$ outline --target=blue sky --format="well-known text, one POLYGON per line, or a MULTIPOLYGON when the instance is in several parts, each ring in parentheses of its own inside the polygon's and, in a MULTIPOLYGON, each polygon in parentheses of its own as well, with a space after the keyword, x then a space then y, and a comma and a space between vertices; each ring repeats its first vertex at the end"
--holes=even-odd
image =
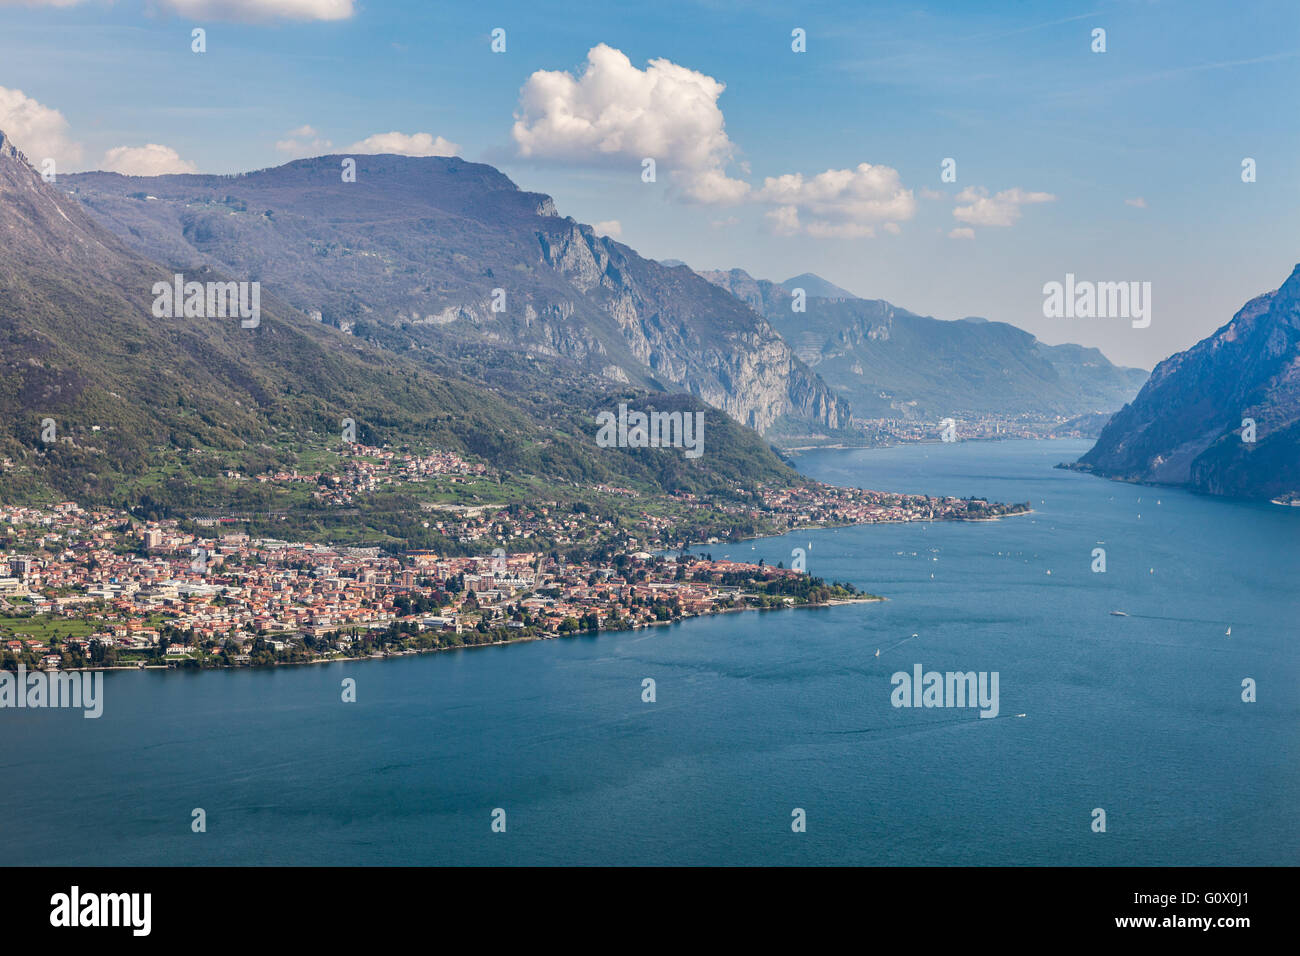
POLYGON ((64 5, 0 0, 0 124, 33 159, 54 154, 60 169, 243 171, 314 153, 388 149, 455 153, 500 167, 522 187, 554 195, 561 213, 596 224, 645 255, 776 279, 811 270, 852 291, 945 319, 977 315, 1012 322, 1048 341, 1093 344, 1119 363, 1149 366, 1222 326, 1249 297, 1278 287, 1300 259, 1300 127, 1292 114, 1300 77, 1300 5, 1291 2, 787 3, 436 3, 335 0, 60 0, 64 5), (1151 281, 1153 321, 1145 329, 1121 319, 1045 319, 1042 286, 1068 274, 1094 281, 1151 281), (207 53, 190 52, 193 27, 207 30, 207 53), (641 157, 656 157, 656 183, 642 182, 641 157), (1240 180, 1244 157, 1256 159, 1257 182, 1240 180), (944 158, 956 160, 956 183, 940 181, 944 158), (491 52, 491 31, 505 29, 506 52, 491 52), (790 49, 795 27, 806 30, 806 53, 790 49), (1092 52, 1095 28, 1106 30, 1106 53, 1092 52))

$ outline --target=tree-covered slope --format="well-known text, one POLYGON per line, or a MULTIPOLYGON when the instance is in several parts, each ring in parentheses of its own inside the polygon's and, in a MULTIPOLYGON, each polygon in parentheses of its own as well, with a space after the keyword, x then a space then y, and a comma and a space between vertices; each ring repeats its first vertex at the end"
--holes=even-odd
MULTIPOLYGON (((682 487, 704 491, 757 480, 790 481, 796 476, 757 435, 709 409, 709 429, 714 449, 728 453, 702 456, 685 471, 672 452, 635 454, 595 446, 593 414, 613 401, 597 389, 553 402, 513 403, 497 392, 412 357, 357 338, 303 314, 262 281, 260 323, 244 328, 238 318, 154 317, 154 284, 172 281, 173 271, 127 248, 62 191, 45 182, 0 133, 0 500, 15 501, 47 493, 89 502, 118 503, 131 479, 173 466, 194 448, 214 451, 230 468, 253 473, 286 465, 315 448, 339 446, 342 420, 352 418, 362 443, 409 442, 468 454, 500 468, 566 482, 632 484, 651 490, 682 487)), ((187 268, 186 281, 260 281, 264 276, 187 268)), ((681 400, 700 410, 708 406, 684 395, 681 400)))

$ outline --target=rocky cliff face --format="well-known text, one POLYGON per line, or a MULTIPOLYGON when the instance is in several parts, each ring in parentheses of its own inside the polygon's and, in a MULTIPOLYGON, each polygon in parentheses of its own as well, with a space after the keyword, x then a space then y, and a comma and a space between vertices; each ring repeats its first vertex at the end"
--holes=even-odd
POLYGON ((1136 398, 1110 421, 1093 448, 1079 460, 1078 467, 1107 477, 1185 486, 1210 494, 1258 498, 1300 494, 1300 269, 1299 265, 1279 289, 1251 300, 1223 327, 1193 347, 1160 363, 1136 398), (1252 434, 1246 418, 1255 422, 1252 434))
POLYGON ((630 247, 596 235, 590 228, 567 219, 538 234, 544 259, 586 296, 590 303, 613 319, 630 355, 660 382, 694 394, 762 433, 783 416, 814 422, 830 430, 847 426, 850 412, 846 402, 840 400, 799 360, 771 325, 751 310, 742 307, 687 268, 667 266, 638 256, 630 247))
POLYGON ((846 426, 850 409, 790 349, 765 319, 690 271, 644 259, 626 245, 595 235, 589 227, 559 216, 550 197, 522 191, 494 168, 457 159, 361 156, 355 182, 341 182, 339 157, 322 157, 235 177, 183 176, 136 178, 98 173, 61 177, 60 183, 113 232, 155 258, 183 268, 205 264, 237 276, 255 278, 292 305, 358 337, 454 360, 471 373, 525 360, 541 367, 552 382, 570 381, 575 376, 693 394, 761 432, 785 417, 828 430, 846 426))

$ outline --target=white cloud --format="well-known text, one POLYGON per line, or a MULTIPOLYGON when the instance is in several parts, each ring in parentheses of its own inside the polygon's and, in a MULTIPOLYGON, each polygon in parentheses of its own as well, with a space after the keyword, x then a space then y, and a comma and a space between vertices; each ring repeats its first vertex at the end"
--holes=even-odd
POLYGON ((948 238, 963 239, 974 239, 975 235, 974 229, 967 227, 956 227, 948 233, 948 238))
MULTIPOLYGON (((916 215, 912 191, 903 187, 896 169, 864 162, 851 169, 831 169, 807 179, 800 172, 765 179, 761 189, 728 174, 729 167, 748 177, 749 165, 737 159, 718 100, 727 87, 719 80, 662 58, 650 60, 644 69, 636 67, 623 52, 601 43, 590 49, 581 71, 535 71, 521 88, 512 134, 519 158, 587 166, 618 166, 630 177, 640 174, 644 158, 654 159, 657 173, 669 174, 679 200, 711 204, 755 203, 770 207, 765 214, 776 234, 833 238, 872 237, 879 227, 897 234, 898 224, 916 215)), ((731 224, 733 219, 712 220, 713 228, 731 224)))
POLYGON ((718 203, 727 204, 738 203, 746 198, 752 188, 746 182, 728 177, 720 168, 695 172, 688 172, 680 176, 684 196, 693 201, 703 203, 718 203))
POLYGON ((1007 227, 1012 225, 1021 217, 1021 205, 1054 201, 1056 196, 1043 192, 1026 192, 1018 188, 1001 191, 990 198, 987 188, 979 187, 968 187, 957 194, 956 201, 968 204, 955 207, 953 211, 954 219, 973 225, 1007 227))
POLYGON ((1135 198, 1125 199, 1125 204, 1138 208, 1143 209, 1147 208, 1147 201, 1142 197, 1137 197, 1135 198))
MULTIPOLYGON (((359 154, 393 154, 417 157, 432 156, 454 156, 460 152, 461 146, 442 137, 423 132, 408 134, 397 131, 374 134, 347 147, 343 152, 359 154)), ((331 140, 322 136, 313 126, 305 125, 285 133, 286 138, 276 142, 275 149, 294 157, 317 156, 331 151, 335 148, 331 140)))
POLYGON ((198 170, 193 163, 182 159, 174 149, 158 144, 148 144, 141 147, 122 146, 109 149, 102 160, 101 168, 106 171, 135 176, 154 176, 183 173, 193 173, 198 170))
POLYGON ((278 19, 302 21, 332 21, 352 18, 354 11, 354 0, 159 0, 163 5, 183 15, 216 19, 250 22, 278 19))
POLYGON ((593 222, 592 227, 596 234, 606 236, 613 238, 620 238, 622 234, 622 230, 621 223, 617 220, 608 220, 594 223, 593 222))
POLYGON ((294 158, 323 155, 329 152, 333 146, 332 142, 327 138, 321 137, 311 125, 304 125, 287 133, 286 138, 275 143, 275 149, 294 158))
POLYGON ((622 164, 639 174, 642 158, 655 158, 657 168, 671 173, 686 199, 706 203, 734 203, 744 198, 750 189, 748 183, 728 177, 724 171, 736 152, 725 131, 724 118, 717 102, 726 85, 715 79, 662 58, 650 60, 645 70, 636 68, 625 54, 603 43, 589 50, 584 71, 578 78, 566 71, 535 71, 522 87, 512 132, 519 157, 584 165, 622 164))
POLYGON ((779 234, 791 235, 801 232, 818 238, 858 238, 874 236, 877 224, 895 225, 915 215, 915 201, 912 191, 903 187, 897 170, 887 166, 862 163, 853 169, 829 170, 807 179, 798 173, 766 178, 762 189, 754 194, 754 200, 773 204, 778 208, 766 214, 779 234))
POLYGON ((20 90, 0 87, 0 129, 37 166, 45 158, 55 158, 57 168, 73 167, 80 163, 83 153, 83 147, 68 136, 69 124, 60 111, 46 106, 27 96, 20 90))
POLYGON ((455 156, 461 151, 460 145, 449 141, 440 136, 435 137, 429 133, 423 132, 408 135, 397 131, 375 134, 348 147, 344 152, 370 154, 394 154, 410 156, 455 156))
POLYGON ((801 229, 796 206, 785 206, 776 208, 764 214, 772 225, 773 232, 779 235, 797 235, 801 229))
MULTIPOLYGON (((157 0, 160 5, 186 16, 199 16, 212 19, 254 22, 278 19, 305 21, 327 21, 347 19, 353 16, 355 9, 354 0, 157 0)), ((7 3, 34 6, 69 7, 78 5, 87 0, 0 0, 0 7, 7 3)))

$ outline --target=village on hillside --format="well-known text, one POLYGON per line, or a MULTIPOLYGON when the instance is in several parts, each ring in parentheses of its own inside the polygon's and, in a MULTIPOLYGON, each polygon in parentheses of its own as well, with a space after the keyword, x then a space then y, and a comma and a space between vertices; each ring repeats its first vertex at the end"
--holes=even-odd
MULTIPOLYGON (((876 599, 848 583, 827 583, 804 572, 803 556, 772 566, 691 553, 665 515, 642 512, 635 537, 615 528, 612 520, 542 501, 530 507, 462 506, 424 514, 447 540, 482 553, 453 555, 249 537, 235 515, 143 521, 125 512, 64 502, 49 508, 0 507, 0 636, 3 667, 234 666, 373 656, 634 628, 717 612, 876 599), (538 543, 606 544, 599 557, 576 558, 538 543)), ((790 488, 764 489, 750 502, 721 506, 738 517, 761 518, 776 531, 878 522, 985 519, 1024 511, 1028 506, 989 505, 985 500, 896 495, 810 483, 790 488)), ((269 480, 311 480, 337 505, 384 479, 372 469, 349 468, 338 481, 285 473, 269 480)), ((396 475, 477 473, 478 468, 453 457, 435 455, 385 464, 396 475)), ((678 508, 720 509, 680 494, 678 508)), ((635 497, 635 491, 610 487, 603 494, 635 497)), ((725 543, 715 537, 699 546, 725 543)))

